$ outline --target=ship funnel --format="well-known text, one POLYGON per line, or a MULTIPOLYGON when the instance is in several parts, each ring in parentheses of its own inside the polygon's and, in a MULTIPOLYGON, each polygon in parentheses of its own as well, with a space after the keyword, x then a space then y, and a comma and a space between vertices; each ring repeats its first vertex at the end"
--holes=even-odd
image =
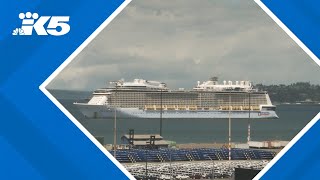
POLYGON ((197 81, 197 86, 200 86, 200 81, 197 81))
POLYGON ((236 81, 236 85, 239 85, 239 81, 236 81))
POLYGON ((240 84, 242 86, 244 86, 244 81, 241 81, 240 84))
POLYGON ((228 81, 228 84, 231 85, 232 85, 232 81, 228 81))
POLYGON ((224 79, 223 84, 226 85, 226 81, 224 79))

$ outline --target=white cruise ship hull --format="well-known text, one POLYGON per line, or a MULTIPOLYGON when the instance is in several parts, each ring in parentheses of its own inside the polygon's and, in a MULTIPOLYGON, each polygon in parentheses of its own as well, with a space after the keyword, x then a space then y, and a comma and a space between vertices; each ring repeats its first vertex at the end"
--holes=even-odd
MULTIPOLYGON (((204 119, 213 118, 211 119, 218 118, 216 119, 225 118, 241 118, 245 119, 249 118, 249 111, 244 111, 236 110, 232 111, 224 110, 199 110, 195 111, 183 110, 163 110, 162 113, 162 118, 168 119, 172 118, 177 119, 204 119)), ((75 103, 78 107, 82 114, 87 118, 95 119, 102 118, 114 118, 114 108, 106 105, 92 105, 84 103, 75 103)), ((146 110, 135 108, 117 108, 117 117, 122 118, 146 118, 151 119, 156 118, 160 118, 160 110, 146 110)), ((255 119, 278 118, 275 111, 250 111, 250 118, 255 119)))

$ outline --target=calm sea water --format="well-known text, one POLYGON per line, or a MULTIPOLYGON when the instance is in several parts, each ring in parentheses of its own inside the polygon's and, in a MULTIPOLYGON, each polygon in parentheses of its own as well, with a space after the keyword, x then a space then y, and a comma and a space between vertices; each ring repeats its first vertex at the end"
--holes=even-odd
MULTIPOLYGON (((268 120, 251 120, 251 139, 259 141, 266 140, 291 140, 320 110, 320 105, 277 105, 277 113, 280 119, 268 120)), ((223 143, 228 141, 228 119, 163 119, 163 135, 165 139, 175 141, 178 143, 207 143, 218 142, 223 143)), ((52 94, 62 103, 69 112, 73 114, 75 118, 79 120, 84 127, 95 136, 103 136, 107 145, 113 143, 113 119, 86 119, 72 103, 81 99, 89 98, 91 94, 90 92, 51 90, 52 94)), ((160 121, 159 119, 124 119, 118 118, 117 123, 118 131, 117 136, 119 137, 128 132, 128 129, 134 129, 136 134, 142 134, 146 133, 151 134, 158 134, 160 121)), ((244 119, 232 119, 232 142, 246 142, 247 134, 247 126, 248 120, 244 119)), ((118 143, 120 142, 120 138, 118 138, 118 143)))

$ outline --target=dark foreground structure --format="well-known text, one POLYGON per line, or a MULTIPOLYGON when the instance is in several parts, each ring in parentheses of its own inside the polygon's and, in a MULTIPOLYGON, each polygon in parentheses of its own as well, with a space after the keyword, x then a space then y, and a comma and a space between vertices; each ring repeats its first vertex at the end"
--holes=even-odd
POLYGON ((254 178, 260 171, 261 170, 253 169, 237 168, 235 168, 235 172, 234 177, 235 180, 250 180, 254 178))

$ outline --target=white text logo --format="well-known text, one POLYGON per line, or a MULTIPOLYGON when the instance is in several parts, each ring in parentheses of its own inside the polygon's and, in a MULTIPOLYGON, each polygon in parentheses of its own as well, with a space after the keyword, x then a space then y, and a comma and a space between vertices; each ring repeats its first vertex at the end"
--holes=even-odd
POLYGON ((18 17, 22 20, 22 24, 21 28, 17 28, 13 30, 12 35, 32 35, 34 30, 37 35, 46 35, 61 36, 66 34, 70 31, 70 27, 68 23, 66 22, 69 22, 69 16, 40 16, 36 13, 32 13, 29 12, 25 13, 20 13, 18 17), (47 28, 43 26, 48 22, 47 28))

